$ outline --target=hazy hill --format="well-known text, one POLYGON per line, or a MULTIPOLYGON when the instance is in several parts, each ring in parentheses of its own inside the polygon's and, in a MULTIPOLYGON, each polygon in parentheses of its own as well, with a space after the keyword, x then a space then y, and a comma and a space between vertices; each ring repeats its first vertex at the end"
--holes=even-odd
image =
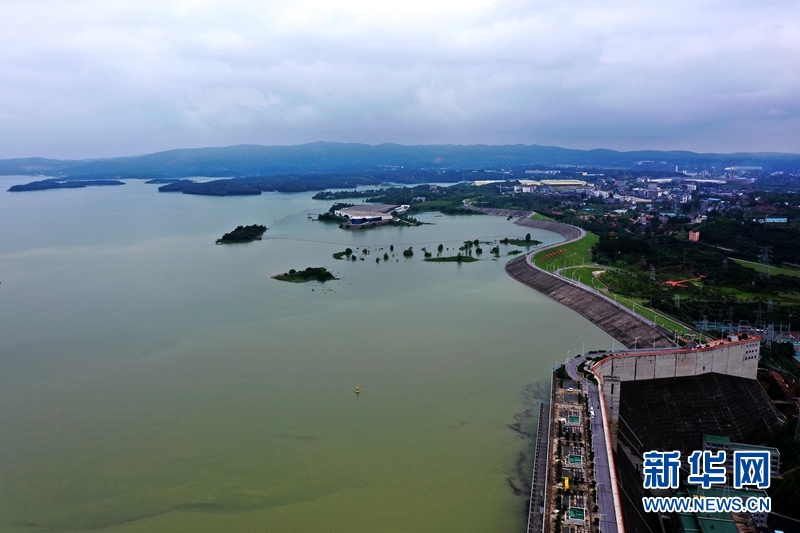
POLYGON ((0 160, 0 174, 45 175, 73 178, 139 177, 144 178, 201 176, 238 177, 289 174, 317 174, 373 171, 402 166, 407 170, 516 168, 538 166, 572 165, 595 167, 640 168, 639 161, 650 161, 658 164, 677 165, 682 169, 690 169, 745 165, 762 166, 766 170, 800 171, 800 154, 785 154, 769 153, 701 154, 685 151, 648 151, 620 152, 612 150, 579 150, 533 145, 426 145, 412 146, 393 144, 369 145, 363 144, 318 142, 303 145, 287 146, 242 145, 219 148, 180 149, 138 156, 87 160, 60 160, 33 158, 0 160))

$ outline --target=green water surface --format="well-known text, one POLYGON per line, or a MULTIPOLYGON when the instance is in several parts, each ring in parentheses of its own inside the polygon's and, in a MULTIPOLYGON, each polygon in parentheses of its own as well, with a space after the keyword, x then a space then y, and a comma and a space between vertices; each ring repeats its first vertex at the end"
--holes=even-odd
MULTIPOLYGON (((421 246, 445 245, 453 255, 462 240, 531 236, 548 244, 559 237, 518 227, 503 217, 418 217, 434 225, 349 232, 307 218, 331 203, 311 200, 312 193, 223 198, 157 193, 156 186, 133 180, 120 187, 0 194, 0 531, 268 531, 503 532, 524 530, 527 481, 531 442, 508 427, 519 420, 523 429, 533 427, 549 369, 570 352, 610 346, 612 340, 577 314, 512 280, 504 271, 505 257, 493 261, 486 246, 482 261, 468 264, 422 262, 421 246), (292 284, 271 279, 272 275, 309 266, 325 266, 341 280, 325 283, 292 284), (217 247, 213 241, 239 224, 268 224, 265 241, 217 247), (331 254, 346 247, 371 249, 365 261, 336 261, 331 254), (391 245, 396 248, 389 262, 375 262, 391 245), (409 260, 400 252, 411 245, 416 254, 409 260), (525 490, 515 496, 511 483, 525 490)), ((1 190, 30 178, 2 177, 1 190)))

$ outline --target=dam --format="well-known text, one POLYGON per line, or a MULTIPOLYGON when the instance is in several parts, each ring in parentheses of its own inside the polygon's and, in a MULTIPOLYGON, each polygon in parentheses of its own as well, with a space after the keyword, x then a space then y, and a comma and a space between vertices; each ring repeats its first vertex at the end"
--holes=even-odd
MULTIPOLYGON (((652 348, 583 354, 572 359, 553 375, 549 405, 540 405, 540 417, 548 416, 547 423, 540 422, 536 440, 527 532, 534 533, 558 530, 576 532, 616 532, 653 530, 661 526, 660 517, 642 512, 638 503, 644 494, 641 483, 641 454, 652 449, 698 449, 702 434, 726 435, 747 443, 775 433, 784 422, 757 381, 760 337, 741 335, 678 348, 670 338, 670 332, 630 311, 598 291, 537 267, 532 260, 534 254, 526 254, 507 263, 506 270, 511 277, 576 311, 629 348, 639 339, 652 339, 652 348)), ((515 222, 519 225, 556 232, 568 242, 582 238, 586 234, 579 228, 565 224, 525 217, 515 222)))

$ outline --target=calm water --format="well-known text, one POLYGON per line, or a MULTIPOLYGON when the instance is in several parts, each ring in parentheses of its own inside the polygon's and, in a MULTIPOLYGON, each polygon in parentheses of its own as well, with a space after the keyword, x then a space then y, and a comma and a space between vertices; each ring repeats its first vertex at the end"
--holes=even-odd
MULTIPOLYGON (((350 232, 307 219, 307 213, 329 208, 330 203, 311 200, 311 193, 218 198, 156 193, 156 186, 133 181, 122 187, 0 194, 0 531, 65 531, 104 528, 110 531, 417 531, 502 532, 523 530, 525 496, 515 496, 506 478, 516 479, 518 457, 530 444, 508 428, 518 414, 536 405, 537 387, 556 361, 583 348, 610 346, 610 338, 574 313, 510 279, 502 269, 506 258, 461 265, 422 263, 421 245, 455 247, 463 240, 522 236, 525 231, 500 217, 418 217, 435 225, 350 232), (306 266, 325 266, 342 279, 324 284, 289 284, 270 279, 271 275, 306 266), (214 240, 241 223, 271 225, 264 242, 215 247, 214 240), (370 247, 365 261, 336 261, 330 255, 348 247, 370 247), (396 257, 374 263, 393 243, 396 257), (410 245, 417 253, 409 261, 399 252, 410 245)), ((1 190, 30 179, 1 177, 1 190)), ((554 234, 531 232, 542 241, 553 241, 554 234)))

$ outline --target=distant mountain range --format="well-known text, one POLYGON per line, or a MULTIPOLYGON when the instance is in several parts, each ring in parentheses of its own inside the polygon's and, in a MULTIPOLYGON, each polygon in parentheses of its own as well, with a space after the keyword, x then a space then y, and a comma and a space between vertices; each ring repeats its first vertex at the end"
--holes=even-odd
POLYGON ((765 171, 783 170, 793 172, 800 172, 800 154, 766 153, 703 154, 686 151, 644 151, 622 152, 604 149, 580 150, 534 145, 426 145, 412 146, 393 144, 370 145, 353 143, 316 142, 308 144, 289 146, 240 145, 221 148, 178 149, 138 156, 83 160, 60 160, 40 158, 0 159, 0 175, 43 175, 69 179, 126 178, 177 178, 193 176, 226 177, 239 177, 396 171, 400 167, 407 171, 422 170, 515 169, 539 167, 574 166, 594 168, 635 168, 660 167, 664 170, 677 166, 682 170, 722 168, 730 165, 763 167, 765 171))

